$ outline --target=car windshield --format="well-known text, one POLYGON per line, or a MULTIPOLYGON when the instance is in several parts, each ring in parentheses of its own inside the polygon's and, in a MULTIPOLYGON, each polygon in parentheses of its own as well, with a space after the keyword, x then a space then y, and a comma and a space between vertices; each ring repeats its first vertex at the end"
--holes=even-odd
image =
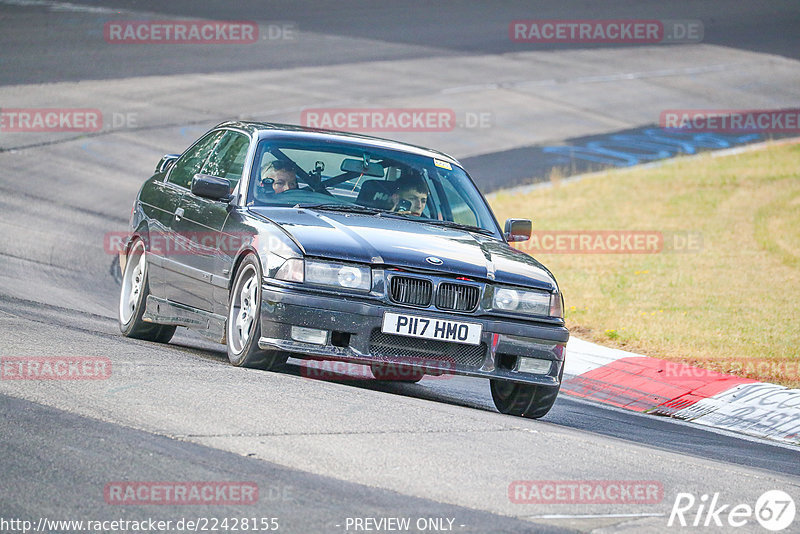
POLYGON ((484 200, 463 169, 444 160, 397 151, 349 145, 320 144, 262 141, 258 147, 247 199, 248 206, 305 207, 315 209, 403 217, 423 222, 494 235, 499 233, 496 222, 484 200))

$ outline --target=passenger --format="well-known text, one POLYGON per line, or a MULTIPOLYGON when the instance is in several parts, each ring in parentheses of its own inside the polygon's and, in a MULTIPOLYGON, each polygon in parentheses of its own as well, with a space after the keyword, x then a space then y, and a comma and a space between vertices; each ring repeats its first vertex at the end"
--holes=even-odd
POLYGON ((423 179, 418 173, 402 175, 397 181, 394 192, 391 196, 393 206, 392 211, 402 214, 408 214, 417 216, 421 216, 425 208, 428 197, 428 189, 423 179))

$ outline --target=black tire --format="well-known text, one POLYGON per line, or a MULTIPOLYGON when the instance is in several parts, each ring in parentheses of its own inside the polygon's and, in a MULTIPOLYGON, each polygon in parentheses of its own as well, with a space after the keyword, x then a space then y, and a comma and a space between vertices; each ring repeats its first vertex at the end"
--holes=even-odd
POLYGON ((127 257, 126 267, 123 273, 118 310, 118 317, 120 330, 124 336, 132 338, 163 343, 167 343, 172 337, 176 329, 175 325, 164 325, 148 322, 142 320, 146 305, 146 300, 149 293, 149 283, 145 243, 137 237, 131 245, 127 257))
POLYGON ((555 402, 560 386, 543 386, 517 383, 494 379, 490 379, 490 386, 493 400, 498 411, 504 414, 534 419, 540 418, 547 414, 555 402))
POLYGON ((271 370, 287 362, 289 354, 279 350, 264 350, 257 347, 261 334, 260 310, 261 306, 261 286, 262 272, 260 262, 254 254, 248 254, 241 262, 234 278, 229 296, 228 315, 226 323, 226 340, 228 359, 233 366, 267 370, 271 370))
POLYGON ((416 369, 410 366, 406 366, 390 363, 373 363, 370 367, 373 375, 377 380, 384 381, 388 381, 406 383, 418 383, 425 375, 424 371, 416 369))

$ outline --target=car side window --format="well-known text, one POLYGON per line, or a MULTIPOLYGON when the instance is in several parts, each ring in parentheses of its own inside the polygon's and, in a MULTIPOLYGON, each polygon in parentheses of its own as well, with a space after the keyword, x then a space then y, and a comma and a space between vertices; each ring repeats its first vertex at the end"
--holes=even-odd
POLYGON ((225 132, 221 131, 217 131, 209 134, 204 137, 177 160, 173 167, 168 179, 169 182, 188 189, 195 174, 200 173, 203 166, 209 155, 225 132))
POLYGON ((467 198, 457 189, 453 185, 446 177, 440 181, 443 190, 452 213, 453 222, 473 226, 478 226, 479 222, 476 215, 467 198))
POLYGON ((231 184, 232 191, 242 176, 245 161, 250 144, 249 139, 246 135, 232 131, 227 131, 217 145, 215 149, 207 160, 201 171, 202 173, 228 179, 231 184))

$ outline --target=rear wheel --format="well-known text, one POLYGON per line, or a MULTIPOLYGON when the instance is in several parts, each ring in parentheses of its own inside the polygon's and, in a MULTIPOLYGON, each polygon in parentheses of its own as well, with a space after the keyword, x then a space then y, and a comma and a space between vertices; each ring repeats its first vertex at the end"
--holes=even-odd
POLYGON ((490 386, 494 404, 500 413, 534 419, 542 417, 549 412, 555 402, 560 386, 547 386, 524 384, 492 379, 490 379, 490 386))
POLYGON ((119 307, 119 322, 121 332, 127 337, 165 343, 171 339, 177 326, 149 323, 142 320, 146 305, 146 300, 149 293, 149 286, 146 253, 146 249, 143 241, 137 237, 130 248, 122 280, 119 307))
POLYGON ((263 350, 258 347, 258 342, 261 336, 260 312, 261 308, 261 281, 262 277, 260 263, 254 254, 248 254, 242 261, 237 271, 229 298, 229 309, 227 323, 227 351, 229 360, 234 366, 270 370, 285 363, 288 358, 288 353, 276 350, 263 350))

